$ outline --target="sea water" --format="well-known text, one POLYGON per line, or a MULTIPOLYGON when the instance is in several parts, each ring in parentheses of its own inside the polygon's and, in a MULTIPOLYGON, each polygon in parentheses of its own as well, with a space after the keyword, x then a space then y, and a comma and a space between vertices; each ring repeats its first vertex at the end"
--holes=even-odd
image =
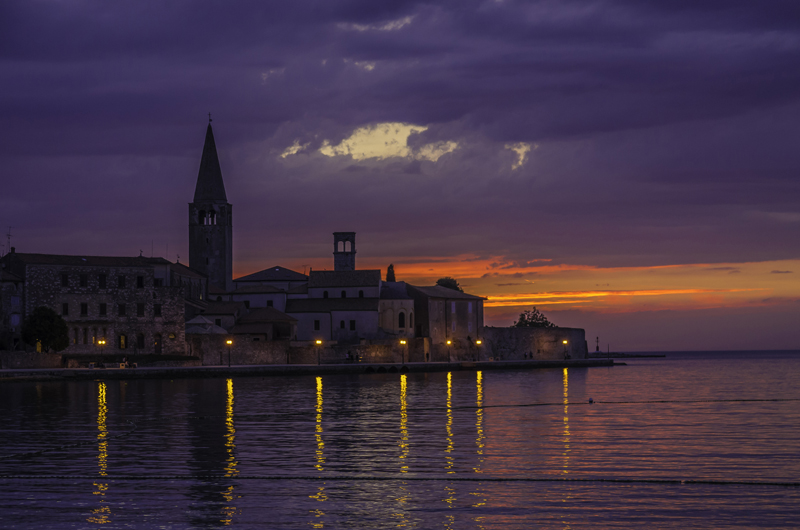
POLYGON ((668 353, 661 359, 626 359, 626 367, 539 370, 210 379, 0 383, 0 528, 475 528, 787 528, 800 526, 800 352, 668 353))

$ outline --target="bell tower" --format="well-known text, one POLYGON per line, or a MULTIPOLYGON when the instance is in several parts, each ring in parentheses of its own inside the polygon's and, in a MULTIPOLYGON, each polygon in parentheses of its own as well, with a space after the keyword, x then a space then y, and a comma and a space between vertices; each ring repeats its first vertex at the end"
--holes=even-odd
POLYGON ((209 120, 193 202, 189 203, 189 266, 199 272, 208 276, 209 284, 228 291, 232 290, 232 205, 228 203, 213 134, 210 117, 209 120))
POLYGON ((355 256, 356 252, 355 245, 355 232, 334 232, 334 271, 355 271, 355 256))

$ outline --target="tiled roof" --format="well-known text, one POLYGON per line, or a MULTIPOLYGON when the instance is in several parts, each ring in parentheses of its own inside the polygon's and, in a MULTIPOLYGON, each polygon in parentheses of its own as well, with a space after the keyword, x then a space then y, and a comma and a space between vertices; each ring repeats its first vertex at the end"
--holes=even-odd
POLYGON ((286 292, 289 294, 307 294, 308 292, 308 284, 302 284, 304 285, 299 285, 291 288, 286 292))
POLYGON ((207 308, 203 311, 203 315, 232 315, 239 311, 244 307, 245 307, 243 302, 211 301, 213 302, 208 302, 207 308))
POLYGON ((309 276, 308 288, 323 287, 377 287, 381 281, 381 270, 357 270, 355 271, 312 271, 309 276))
POLYGON ((335 311, 378 311, 379 305, 379 298, 329 298, 327 299, 288 299, 286 305, 286 313, 325 313, 335 311))
POLYGON ((162 258, 147 258, 140 256, 135 257, 107 256, 64 255, 29 253, 16 253, 5 255, 5 259, 18 260, 26 264, 41 265, 84 266, 107 267, 147 267, 160 264, 170 264, 170 262, 162 258))
POLYGON ((173 263, 170 268, 177 274, 188 277, 199 279, 206 279, 206 276, 195 270, 181 263, 173 263))
POLYGON ((264 294, 279 293, 283 293, 286 291, 269 285, 256 284, 252 285, 248 285, 240 287, 231 292, 230 294, 264 294))
POLYGON ((381 286, 380 299, 411 299, 412 297, 408 293, 406 289, 406 282, 383 282, 381 286))
POLYGON ((465 293, 437 285, 428 287, 408 285, 409 289, 415 290, 431 298, 456 299, 485 300, 485 298, 465 293))
POLYGON ((260 307, 258 308, 253 308, 250 313, 238 319, 237 324, 259 322, 289 322, 296 321, 297 319, 286 314, 272 307, 260 307))
POLYGON ((234 282, 246 282, 269 281, 304 281, 308 280, 308 276, 286 268, 278 266, 274 266, 246 276, 234 279, 234 282))

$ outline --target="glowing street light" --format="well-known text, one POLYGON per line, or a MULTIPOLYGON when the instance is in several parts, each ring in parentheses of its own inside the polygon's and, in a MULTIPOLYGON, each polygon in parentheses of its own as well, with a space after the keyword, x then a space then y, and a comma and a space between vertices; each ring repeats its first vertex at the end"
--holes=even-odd
POLYGON ((233 342, 230 338, 226 342, 228 346, 228 366, 230 369, 231 363, 231 353, 233 342))
MULTIPOLYGON (((321 349, 323 348, 319 347, 321 348, 317 348, 318 358, 318 365, 321 365, 321 349)), ((323 342, 323 341, 318 339, 318 340, 314 341, 317 346, 321 346, 323 342)))
POLYGON ((477 341, 476 339, 476 344, 479 345, 483 344, 482 343, 482 340, 478 339, 477 341))

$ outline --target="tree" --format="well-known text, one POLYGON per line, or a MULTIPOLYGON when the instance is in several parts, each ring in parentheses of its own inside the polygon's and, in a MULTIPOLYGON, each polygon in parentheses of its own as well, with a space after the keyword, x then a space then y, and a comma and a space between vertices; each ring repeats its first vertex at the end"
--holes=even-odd
POLYGON ((386 280, 388 282, 396 282, 396 281, 393 263, 388 266, 386 280))
POLYGON ((437 280, 436 285, 444 287, 458 291, 463 292, 463 289, 459 285, 456 279, 449 277, 444 277, 437 280))
POLYGON ((24 321, 22 329, 22 339, 27 343, 33 345, 41 343, 42 351, 47 352, 52 349, 57 352, 65 349, 69 344, 68 328, 64 319, 53 310, 47 307, 42 306, 35 309, 24 321))
POLYGON ((519 318, 520 319, 514 322, 513 327, 549 328, 558 327, 549 321, 545 315, 539 311, 534 306, 532 310, 526 310, 521 313, 519 318))

